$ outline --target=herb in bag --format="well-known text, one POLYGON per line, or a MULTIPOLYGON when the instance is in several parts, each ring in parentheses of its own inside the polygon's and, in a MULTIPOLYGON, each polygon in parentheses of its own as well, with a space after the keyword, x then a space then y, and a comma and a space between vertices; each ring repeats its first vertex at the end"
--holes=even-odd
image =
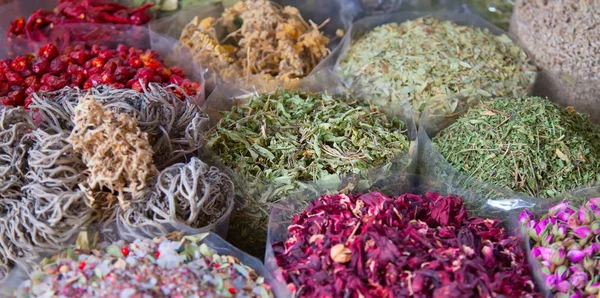
POLYGON ((577 113, 571 108, 562 108, 544 99, 533 97, 524 97, 486 102, 470 110, 453 124, 441 132, 434 140, 439 152, 457 169, 471 177, 528 194, 534 197, 552 197, 562 192, 576 188, 600 179, 600 129, 589 121, 586 115, 577 113))
POLYGON ((244 102, 223 113, 223 117, 207 136, 207 147, 217 154, 221 161, 233 170, 246 185, 237 187, 244 195, 246 200, 241 210, 235 213, 231 224, 235 238, 230 239, 239 247, 263 251, 270 205, 280 196, 302 185, 300 181, 310 182, 323 181, 343 174, 354 173, 385 164, 397 155, 409 151, 409 142, 405 134, 405 125, 399 120, 390 118, 372 107, 364 106, 353 100, 324 94, 292 93, 283 91, 272 94, 263 94, 250 97, 244 102))

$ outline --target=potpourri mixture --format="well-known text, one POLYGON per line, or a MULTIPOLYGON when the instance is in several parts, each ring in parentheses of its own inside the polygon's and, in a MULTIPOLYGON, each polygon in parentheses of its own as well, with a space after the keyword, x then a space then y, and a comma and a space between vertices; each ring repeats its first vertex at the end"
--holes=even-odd
POLYGON ((17 297, 117 297, 255 297, 266 298, 273 297, 270 287, 254 269, 243 264, 233 256, 218 254, 201 240, 207 235, 177 236, 169 235, 161 238, 138 240, 131 242, 120 241, 110 244, 106 243, 88 251, 70 248, 59 255, 44 259, 32 276, 31 280, 24 282, 20 288, 17 297))
POLYGON ((395 197, 389 197, 377 192, 352 195, 339 194, 323 196, 309 203, 308 208, 295 215, 288 228, 288 235, 285 241, 272 244, 276 260, 290 290, 298 297, 539 297, 520 239, 507 233, 498 220, 469 217, 461 198, 452 195, 445 196, 432 192, 427 192, 426 196, 405 194, 395 197))
POLYGON ((535 79, 535 67, 529 64, 529 60, 525 52, 506 35, 495 35, 486 29, 458 25, 449 21, 442 21, 429 16, 400 24, 390 23, 375 28, 352 43, 345 57, 341 60, 339 73, 347 85, 367 101, 392 112, 406 105, 412 106, 415 120, 419 120, 419 115, 427 106, 435 116, 447 117, 459 112, 463 106, 476 100, 500 97, 516 97, 525 95, 535 79))
POLYGON ((245 195, 243 208, 234 214, 230 227, 235 238, 229 239, 242 248, 263 251, 266 225, 271 204, 281 196, 299 187, 299 182, 314 182, 335 176, 362 171, 390 162, 396 155, 407 152, 410 146, 406 135, 405 126, 402 121, 389 117, 373 108, 361 105, 354 99, 320 94, 281 91, 271 94, 260 94, 244 99, 242 103, 223 113, 223 117, 214 128, 208 132, 206 146, 218 156, 221 162, 232 169, 239 180, 246 184, 237 188, 245 195), (259 240, 261 244, 249 244, 259 240))
POLYGON ((524 98, 505 99, 486 102, 474 107, 434 138, 436 147, 452 166, 471 177, 536 197, 553 197, 563 192, 585 186, 600 179, 600 127, 590 122, 588 115, 576 113, 572 108, 563 108, 547 100, 535 97, 522 97, 524 98))
POLYGON ((204 65, 210 68, 227 81, 236 81, 239 85, 249 84, 260 90, 271 90, 276 80, 282 82, 287 86, 294 86, 299 79, 307 75, 330 51, 327 46, 330 40, 319 31, 324 24, 318 25, 310 21, 304 20, 297 9, 291 6, 282 7, 274 2, 266 0, 246 0, 238 2, 233 6, 225 9, 220 18, 208 17, 203 19, 195 18, 183 29, 180 40, 185 45, 190 48, 195 57, 204 65), (218 30, 226 30, 226 35, 217 34, 218 30))

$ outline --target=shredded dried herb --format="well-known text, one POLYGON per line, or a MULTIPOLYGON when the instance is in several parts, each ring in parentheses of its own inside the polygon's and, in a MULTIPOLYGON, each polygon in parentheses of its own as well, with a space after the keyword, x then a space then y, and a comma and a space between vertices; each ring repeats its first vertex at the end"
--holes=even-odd
POLYGON ((506 99, 484 103, 470 110, 442 132, 434 139, 436 146, 449 163, 466 175, 536 197, 552 197, 562 192, 586 185, 600 179, 600 128, 590 122, 587 115, 577 113, 571 108, 562 108, 544 99, 533 97, 506 99))
POLYGON ((523 96, 535 79, 535 68, 530 64, 527 55, 506 35, 495 36, 486 29, 462 26, 430 17, 426 17, 405 22, 401 24, 391 23, 380 26, 367 33, 353 43, 346 56, 341 62, 341 76, 351 88, 360 93, 369 101, 381 107, 392 107, 410 104, 415 111, 415 118, 427 105, 434 115, 452 116, 460 107, 475 100, 499 97, 516 97, 523 96), (465 95, 466 103, 460 101, 456 94, 465 95))
POLYGON ((225 112, 223 117, 207 136, 207 147, 217 154, 221 161, 233 170, 246 185, 237 185, 237 189, 243 192, 246 201, 242 209, 234 214, 230 235, 236 235, 231 240, 237 246, 255 252, 258 246, 262 250, 266 233, 266 224, 271 203, 276 198, 299 186, 298 181, 312 182, 343 174, 357 172, 385 164, 398 154, 408 150, 409 142, 404 134, 405 125, 399 120, 390 118, 378 111, 351 99, 331 96, 326 94, 313 94, 281 91, 270 95, 261 94, 247 99, 245 103, 235 106, 231 111, 225 112))
POLYGON ((287 240, 272 244, 277 263, 295 297, 539 297, 519 237, 509 235, 498 220, 470 217, 461 198, 453 195, 445 196, 429 191, 425 196, 409 194, 404 194, 397 197, 389 197, 377 192, 352 195, 337 194, 325 196, 310 202, 308 208, 295 216, 289 226, 287 240))
POLYGON ((237 81, 244 77, 244 82, 256 85, 259 90, 270 90, 274 81, 281 81, 288 87, 297 84, 299 78, 306 76, 331 51, 326 47, 330 40, 319 31, 327 22, 317 25, 311 21, 305 21, 297 8, 289 6, 282 7, 275 3, 267 0, 245 0, 237 3, 232 7, 226 8, 220 18, 209 17, 201 20, 196 16, 182 31, 180 41, 192 50, 195 57, 218 73, 223 79, 237 81), (219 30, 225 30, 225 35, 218 34, 219 30))

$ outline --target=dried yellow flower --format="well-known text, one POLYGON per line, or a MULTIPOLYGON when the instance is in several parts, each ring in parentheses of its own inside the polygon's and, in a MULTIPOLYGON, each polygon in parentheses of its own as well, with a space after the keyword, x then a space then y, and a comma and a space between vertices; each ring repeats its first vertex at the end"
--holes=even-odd
POLYGON ((89 97, 82 97, 76 107, 73 121, 75 126, 68 139, 77 153, 82 155, 82 160, 86 164, 88 177, 85 185, 80 185, 89 195, 104 188, 116 193, 121 207, 126 207, 125 200, 125 193, 130 194, 135 198, 146 186, 146 180, 158 173, 153 163, 153 151, 148 139, 147 133, 141 131, 137 124, 136 119, 127 114, 118 114, 105 108, 102 104, 89 97))
POLYGON ((351 252, 352 251, 345 246, 345 245, 340 243, 335 245, 331 248, 330 255, 331 259, 335 262, 340 263, 345 263, 350 261, 352 256, 351 252))
POLYGON ((221 17, 216 19, 211 17, 200 20, 196 18, 185 27, 179 40, 192 50, 195 57, 215 71, 223 78, 227 80, 237 80, 241 77, 245 77, 247 82, 254 85, 260 85, 260 80, 267 80, 266 84, 257 88, 268 87, 270 81, 277 80, 292 88, 297 83, 298 79, 308 75, 317 64, 331 52, 327 47, 330 40, 319 31, 328 21, 318 26, 312 22, 308 22, 303 19, 297 8, 287 6, 282 8, 278 4, 265 0, 247 0, 238 2, 232 7, 226 8, 221 17), (216 28, 222 28, 228 32, 225 38, 219 39, 216 28), (241 26, 238 25, 238 20, 242 20, 241 26))

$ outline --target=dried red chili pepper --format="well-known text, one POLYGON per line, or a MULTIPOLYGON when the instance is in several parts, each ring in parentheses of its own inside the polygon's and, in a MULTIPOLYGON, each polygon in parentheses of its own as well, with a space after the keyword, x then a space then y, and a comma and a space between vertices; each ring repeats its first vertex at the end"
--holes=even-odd
POLYGON ((327 195, 309 203, 309 207, 294 218, 288 229, 289 234, 286 241, 272 244, 276 260, 290 289, 300 297, 535 297, 539 295, 530 275, 532 271, 526 262, 519 238, 507 234, 498 221, 474 217, 469 218, 461 198, 429 192, 425 196, 405 194, 395 198, 390 198, 376 192, 359 195, 327 195))
MULTIPOLYGON (((179 75, 183 72, 177 68, 170 69, 165 66, 157 53, 150 50, 144 51, 135 47, 130 48, 120 45, 115 49, 95 45, 90 48, 83 45, 70 46, 60 52, 57 47, 51 44, 41 46, 37 53, 37 57, 30 55, 19 56, 14 59, 5 59, 0 61, 0 102, 4 105, 28 105, 31 101, 30 96, 36 91, 51 91, 60 89, 66 86, 75 87, 86 89, 100 85, 110 85, 116 88, 128 87, 140 91, 149 83, 158 83, 163 86, 167 86, 173 83, 183 88, 186 94, 194 97, 201 88, 200 84, 195 83, 179 75), (139 55, 152 58, 153 63, 146 66, 140 61, 139 55), (141 62, 134 65, 138 67, 127 66, 129 61, 134 58, 141 62), (123 58, 119 57, 119 53, 125 53, 123 58), (107 62, 104 58, 109 58, 107 62)), ((173 91, 182 99, 184 95, 178 90, 173 91)))
MULTIPOLYGON (((142 25, 150 21, 150 17, 145 11, 154 4, 147 4, 130 10, 128 7, 117 3, 108 3, 104 0, 61 0, 56 8, 52 11, 37 10, 25 20, 22 16, 13 21, 6 35, 7 41, 23 40, 27 40, 35 42, 50 42, 49 38, 48 29, 55 27, 61 24, 84 23, 111 24, 142 25)), ((71 35, 67 30, 61 38, 67 41, 82 41, 86 40, 85 36, 71 35)))

